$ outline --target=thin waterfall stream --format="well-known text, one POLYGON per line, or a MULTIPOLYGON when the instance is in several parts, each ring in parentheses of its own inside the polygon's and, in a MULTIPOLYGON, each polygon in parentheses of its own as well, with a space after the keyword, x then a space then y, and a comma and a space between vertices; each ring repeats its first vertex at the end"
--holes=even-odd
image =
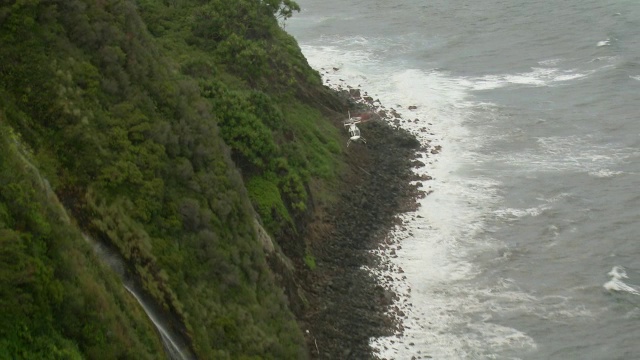
MULTIPOLYGON (((187 341, 170 326, 169 322, 155 304, 144 292, 138 284, 127 276, 126 266, 125 262, 117 252, 109 250, 108 247, 85 234, 83 234, 84 239, 91 245, 96 255, 114 271, 121 280, 125 288, 138 302, 156 328, 162 340, 163 345, 169 359, 174 360, 190 360, 195 358, 190 352, 187 341)), ((70 218, 64 207, 55 194, 46 178, 42 177, 38 169, 28 158, 28 154, 18 140, 14 141, 16 153, 23 162, 26 168, 33 173, 38 180, 37 184, 46 194, 48 199, 58 207, 58 214, 64 223, 70 224, 70 218)))
POLYGON ((177 333, 173 330, 169 323, 157 308, 154 303, 144 293, 140 286, 130 279, 127 275, 125 262, 117 252, 111 251, 108 247, 85 234, 83 234, 84 239, 91 245, 96 255, 114 271, 121 280, 125 288, 138 302, 156 328, 161 337, 164 347, 170 360, 190 360, 195 358, 189 353, 186 341, 177 333))

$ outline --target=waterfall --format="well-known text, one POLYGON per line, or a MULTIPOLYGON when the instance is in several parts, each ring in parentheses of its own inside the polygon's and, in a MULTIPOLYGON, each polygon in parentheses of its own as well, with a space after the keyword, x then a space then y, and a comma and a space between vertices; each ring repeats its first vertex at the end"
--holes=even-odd
POLYGON ((170 360, 190 360, 194 358, 189 352, 186 343, 179 334, 173 331, 169 323, 154 304, 136 283, 127 277, 125 262, 116 251, 112 251, 104 245, 85 234, 83 234, 84 239, 91 245, 96 255, 114 271, 121 280, 126 290, 136 299, 156 328, 161 337, 164 347, 170 360))
POLYGON ((175 342, 177 337, 170 334, 168 327, 164 326, 160 318, 153 310, 140 296, 139 292, 125 283, 124 286, 129 292, 138 302, 142 306, 149 318, 156 327, 161 336, 165 349, 170 359, 175 360, 184 360, 191 359, 181 349, 181 347, 175 342))
MULTIPOLYGON (((111 251, 105 246, 87 235, 83 234, 84 239, 90 244, 98 257, 109 266, 109 268, 115 272, 121 280, 125 288, 137 301, 144 310, 151 321, 155 326, 162 339, 163 345, 170 360, 190 360, 195 358, 190 352, 187 345, 188 343, 181 335, 173 331, 168 321, 157 308, 153 301, 149 299, 135 282, 128 278, 125 263, 120 254, 115 251, 111 251)), ((25 166, 25 170, 32 173, 36 180, 34 186, 38 187, 46 194, 46 198, 56 207, 58 215, 61 221, 66 224, 71 224, 70 218, 63 205, 59 200, 49 184, 48 180, 41 175, 38 168, 29 160, 30 154, 16 138, 13 138, 14 147, 12 149, 25 166)))

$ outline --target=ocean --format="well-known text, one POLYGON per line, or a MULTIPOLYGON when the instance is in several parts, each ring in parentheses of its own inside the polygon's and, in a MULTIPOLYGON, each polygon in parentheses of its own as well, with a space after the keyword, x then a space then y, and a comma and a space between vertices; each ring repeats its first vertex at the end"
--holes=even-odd
POLYGON ((395 109, 405 121, 400 125, 414 133, 428 149, 420 155, 427 165, 415 171, 434 178, 424 182, 424 189, 433 192, 421 200, 418 212, 402 215, 406 223, 389 234, 399 242, 393 248, 397 257, 382 252, 380 256, 399 270, 391 286, 400 296, 397 305, 403 310, 404 333, 370 340, 379 358, 397 359, 640 359, 640 2, 628 0, 503 1, 423 0, 297 0, 303 10, 283 24, 299 43, 310 64, 321 73, 327 86, 357 87, 389 109, 395 109), (440 145, 442 150, 433 154, 428 150, 440 145))

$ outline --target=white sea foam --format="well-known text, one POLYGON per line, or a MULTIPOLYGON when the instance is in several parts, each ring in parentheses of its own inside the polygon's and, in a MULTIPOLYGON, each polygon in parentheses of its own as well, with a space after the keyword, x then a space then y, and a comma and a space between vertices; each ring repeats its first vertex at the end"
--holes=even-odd
POLYGON ((615 171, 607 169, 599 169, 601 170, 594 171, 590 171, 588 175, 599 178, 610 178, 619 175, 623 173, 622 171, 615 171))
POLYGON ((557 68, 544 68, 533 68, 528 72, 517 74, 508 74, 488 75, 480 77, 473 77, 467 78, 469 86, 473 90, 490 90, 505 87, 511 85, 522 85, 539 87, 546 86, 551 86, 557 83, 584 78, 590 75, 593 72, 577 72, 577 69, 564 70, 557 68))
POLYGON ((600 69, 608 69, 623 60, 619 55, 610 55, 606 56, 599 56, 589 61, 589 63, 605 63, 605 65, 600 69))
POLYGON ((596 45, 597 45, 597 47, 609 46, 611 43, 609 38, 605 39, 607 40, 598 41, 596 45))
POLYGON ((565 59, 557 58, 553 58, 555 59, 550 59, 539 61, 538 64, 544 66, 554 66, 559 64, 565 59))
POLYGON ((505 219, 514 218, 520 218, 526 216, 530 216, 534 217, 539 215, 548 207, 542 206, 538 207, 535 207, 524 209, 508 208, 495 210, 494 213, 497 217, 500 217, 505 219))
POLYGON ((628 278, 626 271, 624 267, 618 266, 614 266, 608 275, 611 276, 611 280, 607 282, 602 286, 609 291, 624 292, 629 293, 635 295, 640 295, 640 287, 638 286, 626 284, 624 280, 628 278))
POLYGON ((640 81, 640 75, 636 75, 634 76, 630 75, 629 77, 632 79, 640 81))
MULTIPOLYGON (((571 195, 568 193, 561 193, 549 198, 541 197, 537 197, 536 200, 540 202, 540 205, 523 209, 521 208, 499 208, 493 211, 494 216, 506 221, 513 220, 528 216, 533 217, 539 216, 546 211, 552 209, 555 203, 571 195)), ((551 227, 550 230, 554 230, 551 227)))

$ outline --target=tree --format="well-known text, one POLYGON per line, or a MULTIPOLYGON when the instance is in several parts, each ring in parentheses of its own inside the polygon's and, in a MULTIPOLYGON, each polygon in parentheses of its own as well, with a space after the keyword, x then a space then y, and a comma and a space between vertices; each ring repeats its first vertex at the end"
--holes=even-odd
POLYGON ((265 4, 277 18, 286 19, 290 18, 293 14, 294 11, 299 12, 301 9, 299 5, 295 1, 289 0, 265 0, 265 4))

